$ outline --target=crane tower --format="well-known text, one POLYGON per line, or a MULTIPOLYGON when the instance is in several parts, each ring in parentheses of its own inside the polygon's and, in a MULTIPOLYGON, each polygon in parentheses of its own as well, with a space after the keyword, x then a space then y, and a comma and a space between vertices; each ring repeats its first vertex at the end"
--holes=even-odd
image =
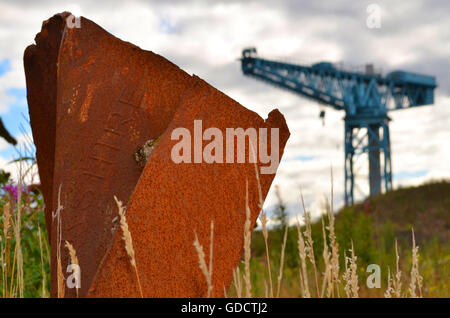
POLYGON ((364 72, 347 71, 328 62, 320 62, 309 66, 293 64, 264 59, 257 56, 256 48, 247 48, 242 51, 241 66, 244 75, 251 76, 270 84, 314 100, 320 103, 345 112, 344 120, 345 124, 345 201, 347 205, 354 203, 354 191, 358 185, 355 181, 355 161, 362 155, 368 155, 368 169, 370 196, 392 189, 392 171, 388 112, 391 111, 432 104, 434 103, 434 90, 437 86, 435 78, 431 76, 412 73, 404 71, 393 71, 384 76, 374 70, 369 64, 364 72))

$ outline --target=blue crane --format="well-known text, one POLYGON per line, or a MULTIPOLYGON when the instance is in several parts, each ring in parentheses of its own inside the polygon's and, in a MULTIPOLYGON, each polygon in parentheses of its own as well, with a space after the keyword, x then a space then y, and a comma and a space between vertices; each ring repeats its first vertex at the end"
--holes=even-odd
MULTIPOLYGON (((354 203, 354 190, 358 186, 355 181, 356 170, 355 163, 359 156, 367 154, 369 163, 368 168, 370 196, 392 189, 392 173, 388 111, 397 110, 426 105, 434 104, 434 90, 437 86, 435 77, 402 71, 393 71, 384 76, 375 72, 373 66, 367 64, 365 72, 347 71, 328 62, 322 62, 307 66, 269 60, 258 57, 255 47, 242 50, 241 66, 244 75, 251 76, 281 88, 314 100, 338 110, 345 110, 345 201, 347 205, 354 203)), ((320 112, 320 116, 324 117, 324 112, 320 112)))

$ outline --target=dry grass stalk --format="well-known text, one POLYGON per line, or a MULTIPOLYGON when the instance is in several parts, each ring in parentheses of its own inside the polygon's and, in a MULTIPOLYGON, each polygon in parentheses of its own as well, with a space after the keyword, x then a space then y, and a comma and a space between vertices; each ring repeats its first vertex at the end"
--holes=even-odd
MULTIPOLYGON (((259 203, 259 208, 261 212, 260 217, 262 227, 262 231, 265 244, 266 258, 266 264, 268 273, 269 281, 270 293, 270 297, 274 298, 273 289, 272 274, 271 269, 270 258, 268 238, 267 223, 267 216, 263 208, 263 202, 262 193, 259 175, 258 168, 255 159, 254 161, 255 173, 258 187, 259 203)), ((253 155, 255 152, 252 146, 253 155)))
POLYGON ((395 292, 395 289, 393 288, 394 282, 393 276, 392 278, 390 271, 390 269, 388 266, 388 281, 387 279, 388 285, 384 294, 384 297, 387 298, 392 298, 395 292))
POLYGON ((13 274, 15 273, 16 257, 16 250, 14 249, 12 265, 11 274, 11 280, 10 284, 9 297, 11 298, 15 298, 16 296, 16 292, 17 286, 14 285, 14 280, 15 276, 13 274))
POLYGON ((2 273, 1 279, 2 283, 2 297, 5 298, 7 297, 7 278, 8 280, 7 273, 7 260, 5 259, 6 251, 6 246, 7 242, 3 243, 3 240, 1 235, 0 238, 0 258, 2 273))
POLYGON ((265 211, 261 209, 261 213, 260 218, 262 226, 263 237, 264 239, 265 244, 266 260, 266 264, 269 280, 269 287, 270 297, 274 298, 273 291, 273 285, 271 267, 270 259, 269 246, 268 240, 269 236, 268 237, 267 222, 267 217, 265 211))
POLYGON ((276 297, 279 298, 280 295, 281 285, 283 274, 284 265, 285 251, 286 244, 287 240, 288 228, 288 224, 286 224, 285 229, 282 248, 281 253, 280 265, 279 270, 277 288, 277 293, 276 297))
POLYGON ((3 231, 5 239, 7 240, 11 237, 10 233, 12 217, 11 211, 10 204, 9 202, 6 202, 3 208, 3 231))
MULTIPOLYGON (((68 249, 71 262, 71 264, 76 265, 78 266, 76 267, 75 268, 75 273, 74 273, 76 277, 79 277, 80 273, 79 272, 79 264, 78 259, 76 255, 76 252, 72 244, 71 244, 67 241, 65 241, 65 247, 68 249)), ((78 291, 79 287, 77 285, 76 288, 76 292, 78 298, 78 291)))
POLYGON ((322 285, 321 292, 321 296, 323 299, 325 291, 326 289, 327 291, 327 296, 329 299, 332 295, 333 286, 332 283, 331 257, 331 253, 329 252, 327 239, 324 222, 322 218, 323 241, 324 243, 323 256, 325 269, 323 275, 324 275, 322 285))
POLYGON ((250 209, 248 203, 248 180, 246 180, 246 219, 244 227, 244 263, 245 267, 244 274, 244 280, 245 286, 246 298, 252 298, 251 288, 250 269, 251 247, 251 233, 252 233, 250 217, 250 209))
POLYGON ((210 254, 209 269, 210 283, 211 281, 210 293, 212 292, 213 286, 212 282, 213 268, 213 239, 214 227, 214 223, 215 222, 211 221, 210 247, 210 254))
POLYGON ((305 228, 306 226, 305 233, 305 247, 306 253, 310 262, 313 267, 314 274, 315 278, 316 292, 316 297, 319 297, 319 288, 317 271, 314 253, 314 249, 313 244, 314 242, 312 238, 311 221, 309 212, 306 210, 302 193, 301 191, 302 208, 303 207, 304 214, 305 228))
POLYGON ((57 260, 57 276, 58 294, 58 298, 64 298, 65 293, 64 278, 63 272, 62 269, 61 259, 60 256, 57 260))
POLYGON ((344 272, 342 276, 343 280, 345 283, 344 288, 347 298, 351 298, 351 286, 350 288, 351 272, 350 268, 348 265, 348 256, 347 258, 346 253, 344 250, 344 257, 345 263, 344 272))
MULTIPOLYGON (((261 220, 263 236, 265 244, 266 260, 266 264, 269 280, 269 289, 270 297, 272 298, 274 297, 273 290, 273 285, 271 267, 270 259, 269 246, 268 239, 269 239, 267 227, 267 217, 265 212, 261 207, 261 211, 260 220, 261 220)), ((262 203, 260 203, 260 206, 262 206, 262 203)))
POLYGON ((209 267, 207 266, 206 261, 205 254, 203 250, 203 246, 199 242, 197 234, 194 231, 195 237, 195 239, 193 244, 197 252, 197 253, 199 260, 199 266, 206 279, 207 285, 208 286, 207 293, 207 298, 210 298, 212 290, 213 290, 212 277, 212 265, 213 257, 212 259, 213 245, 213 238, 214 224, 212 220, 211 225, 211 229, 210 252, 210 258, 209 267))
POLYGON ((4 241, 1 242, 1 256, 2 272, 3 298, 8 296, 7 290, 8 292, 8 274, 10 266, 10 249, 11 229, 13 225, 12 222, 13 222, 10 203, 6 202, 3 208, 3 229, 4 241))
POLYGON ((23 298, 24 287, 23 274, 23 255, 21 245, 21 233, 20 235, 21 227, 21 217, 22 187, 22 180, 21 171, 19 171, 20 176, 19 177, 18 191, 17 202, 17 211, 15 224, 14 229, 15 238, 16 242, 16 246, 15 250, 17 266, 17 286, 19 293, 19 298, 23 298))
POLYGON ((303 289, 304 283, 302 277, 302 270, 301 266, 298 267, 299 277, 299 282, 301 297, 304 297, 305 298, 303 289))
POLYGON ((58 239, 57 244, 58 247, 56 252, 57 254, 57 298, 64 298, 65 292, 64 279, 63 270, 62 272, 61 251, 62 226, 61 215, 63 208, 60 201, 61 195, 61 190, 62 186, 60 184, 58 192, 58 203, 57 210, 52 214, 52 218, 57 220, 57 232, 56 234, 58 239))
POLYGON ((267 298, 269 297, 268 288, 267 282, 268 281, 264 280, 265 294, 265 296, 263 297, 267 298))
POLYGON ((298 218, 297 219, 298 244, 299 257, 301 262, 301 270, 299 270, 300 278, 300 283, 302 294, 304 298, 311 298, 309 289, 307 271, 306 257, 305 245, 298 218))
POLYGON ((205 256, 202 245, 199 242, 198 237, 196 233, 194 233, 195 237, 193 245, 195 248, 198 256, 200 269, 204 275, 206 279, 208 287, 207 297, 211 296, 209 295, 211 283, 208 267, 206 263, 205 256))
POLYGON ((114 198, 118 207, 120 219, 120 226, 122 230, 123 234, 122 238, 125 244, 125 248, 127 253, 130 258, 130 262, 133 267, 135 271, 136 276, 141 297, 143 299, 143 294, 141 285, 139 275, 135 258, 135 253, 133 245, 131 233, 130 233, 126 219, 125 212, 121 200, 120 202, 115 195, 114 198))
POLYGON ((342 276, 345 283, 344 290, 348 298, 358 298, 358 289, 359 291, 358 282, 357 267, 356 262, 357 258, 354 254, 353 241, 352 246, 350 250, 350 257, 348 257, 344 253, 345 265, 345 270, 342 276))
POLYGON ((339 285, 340 281, 339 276, 340 271, 339 264, 339 248, 338 243, 336 238, 334 224, 335 224, 334 207, 334 194, 333 175, 333 171, 331 166, 331 202, 330 209, 328 214, 329 226, 328 225, 331 254, 331 259, 330 263, 331 267, 332 281, 333 286, 332 289, 332 293, 334 296, 334 286, 336 287, 337 297, 340 298, 339 291, 339 285))
MULTIPOLYGON (((61 252, 61 237, 62 239, 61 232, 61 223, 60 214, 58 211, 58 239, 57 260, 57 278, 58 294, 58 298, 64 298, 65 293, 65 289, 64 280, 65 280, 62 269, 61 252)), ((58 205, 58 209, 59 211, 59 207, 58 205)))
POLYGON ((237 266, 235 270, 233 272, 234 280, 234 284, 236 292, 237 298, 242 298, 242 287, 241 276, 239 268, 239 266, 237 266))
POLYGON ((6 279, 5 270, 6 265, 5 267, 4 253, 3 240, 1 235, 0 237, 0 261, 2 272, 1 280, 2 282, 2 296, 5 297, 5 277, 6 279))
POLYGON ((401 297, 401 290, 402 284, 401 280, 402 272, 400 271, 399 262, 398 244, 396 238, 395 243, 396 263, 396 269, 395 278, 393 281, 393 286, 395 294, 396 297, 399 298, 401 297))
POLYGON ((419 272, 419 252, 419 248, 420 247, 416 246, 414 231, 412 228, 412 260, 411 277, 409 289, 411 297, 413 298, 422 297, 422 283, 423 279, 419 272), (419 293, 417 296, 416 292, 418 288, 419 293))
POLYGON ((7 288, 5 283, 6 283, 7 276, 6 275, 6 261, 4 258, 4 249, 3 240, 1 236, 0 237, 0 259, 2 270, 2 297, 5 298, 6 296, 6 292, 7 288))
POLYGON ((352 243, 352 247, 350 251, 351 253, 351 257, 349 258, 350 266, 350 274, 351 272, 350 281, 350 285, 352 296, 352 298, 358 298, 358 293, 359 289, 358 282, 358 274, 356 262, 357 258, 355 255, 355 250, 353 246, 353 241, 352 243))
POLYGON ((38 234, 40 251, 41 263, 42 284, 41 298, 47 298, 46 285, 46 273, 44 269, 44 260, 43 256, 42 239, 40 227, 38 222, 38 234))

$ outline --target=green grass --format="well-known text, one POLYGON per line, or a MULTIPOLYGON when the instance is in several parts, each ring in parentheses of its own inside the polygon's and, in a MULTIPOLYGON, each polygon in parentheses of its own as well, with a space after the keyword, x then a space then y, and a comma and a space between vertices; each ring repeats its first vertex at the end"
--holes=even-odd
MULTIPOLYGON (((401 189, 370 198, 367 202, 344 208, 337 213, 335 228, 340 254, 340 267, 345 267, 343 254, 351 248, 352 241, 357 260, 360 288, 360 296, 371 297, 383 297, 387 283, 388 268, 393 272, 395 268, 395 239, 398 241, 401 269, 403 273, 403 286, 408 287, 411 267, 411 230, 414 229, 417 245, 419 245, 419 270, 424 279, 424 287, 423 292, 425 297, 450 297, 450 182, 435 182, 416 187, 401 189), (370 289, 365 286, 365 280, 369 274, 365 270, 369 264, 378 264, 381 269, 381 289, 370 289)), ((285 268, 281 297, 301 297, 298 273, 299 261, 297 243, 298 234, 295 226, 290 226, 286 245, 285 268)), ((259 230, 253 233, 252 250, 253 254, 252 265, 254 295, 264 297, 264 286, 267 274, 264 267, 265 257, 265 248, 263 236, 259 230)), ((284 229, 280 227, 270 230, 270 255, 273 271, 272 276, 275 277, 279 264, 284 229)), ((314 243, 314 254, 319 267, 323 269, 322 253, 324 244, 322 232, 321 218, 312 224, 312 236, 314 243)), ((309 277, 310 287, 315 279, 310 267, 309 277)), ((323 217, 326 224, 328 217, 323 217)))
MULTIPOLYGON (((395 239, 398 241, 403 288, 406 292, 410 280, 411 260, 411 229, 414 228, 419 249, 419 269, 423 279, 423 296, 428 297, 450 297, 450 182, 434 182, 417 187, 401 189, 382 195, 370 198, 367 202, 343 209, 337 213, 335 227, 339 249, 341 270, 345 267, 343 252, 348 252, 353 241, 354 250, 357 257, 357 271, 360 289, 359 295, 363 297, 383 297, 387 284, 388 267, 394 273, 396 264, 395 251, 395 239), (369 264, 378 264, 381 268, 381 288, 370 289, 364 286, 368 274, 365 270, 369 264)), ((20 202, 21 212, 20 247, 23 254, 23 291, 18 283, 21 275, 20 266, 17 261, 17 247, 13 228, 9 241, 5 238, 3 209, 6 204, 10 204, 13 217, 17 223, 18 203, 10 192, 4 190, 5 184, 10 184, 9 180, 2 175, 0 179, 0 210, 2 214, 0 232, 3 269, 0 276, 0 296, 7 297, 49 297, 49 248, 45 226, 43 197, 39 191, 24 191, 20 202), (39 228, 41 232, 41 244, 39 238, 39 228), (9 288, 4 288, 6 282, 9 288)), ((288 230, 285 252, 284 269, 280 297, 302 297, 299 279, 299 267, 300 263, 297 244, 298 234, 295 226, 290 226, 288 230)), ((252 296, 257 297, 265 297, 268 281, 264 239, 261 231, 255 231, 252 235, 250 272, 252 285, 252 296)), ((269 230, 269 249, 274 289, 276 291, 284 231, 281 227, 269 230)), ((312 238, 314 242, 314 254, 318 269, 319 285, 322 281, 324 266, 322 254, 324 246, 321 219, 312 221, 312 238)), ((314 273, 309 265, 308 277, 311 294, 315 295, 314 273)), ((284 217, 283 207, 279 206, 277 217, 284 217)), ((344 283, 340 284, 340 296, 344 295, 344 283)), ((234 286, 228 292, 229 296, 235 295, 234 286)), ((324 220, 327 225, 329 221, 325 216, 324 220)), ((245 272, 242 266, 241 273, 245 272)))
POLYGON ((49 262, 50 256, 45 223, 43 199, 42 195, 38 190, 32 191, 23 191, 19 202, 12 192, 4 190, 4 185, 10 181, 4 180, 3 184, 0 185, 2 189, 0 197, 1 223, 2 225, 0 229, 1 249, 0 257, 3 265, 2 271, 0 273, 0 295, 3 297, 18 297, 22 293, 24 297, 40 297, 49 295, 49 262), (4 221, 4 206, 9 204, 12 215, 12 224, 9 230, 10 238, 5 237, 4 221), (20 238, 20 247, 17 243, 15 230, 18 219, 17 218, 20 203, 20 233, 18 233, 20 238), (21 266, 17 260, 18 250, 20 248, 23 255, 23 266, 21 266), (23 273, 23 290, 17 282, 19 281, 22 271, 23 273))

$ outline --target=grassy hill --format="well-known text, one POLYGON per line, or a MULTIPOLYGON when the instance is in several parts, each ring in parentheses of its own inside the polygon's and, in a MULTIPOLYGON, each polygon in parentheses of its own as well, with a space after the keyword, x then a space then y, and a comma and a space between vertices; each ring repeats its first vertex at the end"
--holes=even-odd
MULTIPOLYGON (((358 268, 360 288, 360 295, 370 297, 381 297, 387 286, 388 271, 393 272, 396 266, 395 243, 397 239, 404 288, 410 283, 412 231, 414 228, 416 243, 419 247, 419 269, 424 281, 423 296, 436 297, 450 297, 450 182, 443 181, 425 184, 420 186, 400 189, 372 197, 365 202, 344 208, 337 212, 335 222, 335 229, 340 255, 340 267, 345 269, 344 252, 348 255, 353 242, 358 268), (365 270, 369 264, 377 264, 381 267, 382 289, 370 289, 365 287, 365 280, 368 275, 365 270)), ((298 234, 295 226, 290 226, 288 232, 285 253, 283 288, 281 295, 288 297, 301 297, 298 271, 300 260, 298 252, 298 234)), ((324 216, 311 225, 315 259, 319 267, 323 266, 323 251, 324 245, 322 223, 328 224, 328 217, 324 216)), ((269 232, 270 256, 272 268, 279 269, 284 230, 279 226, 269 232)), ((252 264, 259 270, 265 259, 265 245, 262 233, 256 230, 253 235, 252 248, 254 260, 252 264)), ((266 272, 263 276, 254 274, 256 292, 262 293, 268 276, 266 272)), ((309 272, 309 281, 314 282, 313 274, 309 272)), ((278 272, 274 271, 272 276, 277 278, 278 272)))
POLYGON ((413 226, 416 234, 416 238, 419 242, 431 240, 435 238, 441 242, 445 243, 450 241, 450 182, 429 183, 420 186, 400 189, 385 194, 372 197, 366 202, 355 206, 354 210, 360 213, 365 213, 371 215, 375 224, 381 226, 388 221, 392 224, 394 232, 398 238, 405 238, 410 236, 410 230, 413 226))

